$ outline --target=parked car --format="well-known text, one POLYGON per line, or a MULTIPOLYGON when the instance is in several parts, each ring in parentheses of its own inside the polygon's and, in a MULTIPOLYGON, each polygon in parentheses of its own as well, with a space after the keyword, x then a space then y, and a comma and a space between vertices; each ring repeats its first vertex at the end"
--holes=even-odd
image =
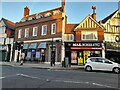
POLYGON ((120 73, 120 65, 119 64, 109 60, 105 58, 99 57, 91 57, 86 60, 86 65, 85 63, 84 69, 87 71, 97 70, 104 71, 113 71, 115 73, 120 73))

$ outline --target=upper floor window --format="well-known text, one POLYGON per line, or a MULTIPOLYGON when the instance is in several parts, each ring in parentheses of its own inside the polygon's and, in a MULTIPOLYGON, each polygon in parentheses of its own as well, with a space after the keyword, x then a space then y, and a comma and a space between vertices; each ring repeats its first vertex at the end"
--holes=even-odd
POLYGON ((28 20, 32 20, 33 18, 34 17, 29 17, 28 20))
POLYGON ((42 34, 40 35, 46 35, 47 33, 47 25, 43 25, 42 28, 42 34))
POLYGON ((61 12, 59 10, 55 10, 54 12, 53 10, 53 15, 59 14, 61 12))
POLYGON ((45 14, 44 17, 47 17, 53 15, 49 12, 45 14))
POLYGON ((18 32, 18 38, 22 38, 22 30, 21 28, 18 32))
POLYGON ((96 32, 94 31, 95 32, 90 31, 92 32, 88 31, 82 31, 82 40, 98 40, 97 31, 96 32))
POLYGON ((33 36, 37 36, 38 28, 39 27, 33 27, 33 36))
POLYGON ((26 28, 25 31, 25 37, 29 37, 29 28, 26 28))
POLYGON ((52 29, 51 27, 52 31, 51 29, 51 34, 56 34, 56 23, 55 23, 53 24, 52 25, 52 29))

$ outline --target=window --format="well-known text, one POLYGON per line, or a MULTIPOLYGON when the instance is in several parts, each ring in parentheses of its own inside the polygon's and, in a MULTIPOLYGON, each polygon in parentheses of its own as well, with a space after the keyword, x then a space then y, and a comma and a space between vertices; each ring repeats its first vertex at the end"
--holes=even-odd
POLYGON ((22 30, 21 28, 18 32, 18 38, 22 38, 22 30))
POLYGON ((26 28, 25 31, 25 37, 29 37, 29 28, 26 28))
POLYGON ((28 20, 32 20, 33 18, 34 17, 29 17, 28 20))
POLYGON ((45 14, 44 17, 47 17, 53 15, 49 12, 45 14))
POLYGON ((46 35, 47 33, 47 25, 43 25, 42 28, 42 34, 40 35, 46 35))
POLYGON ((53 10, 53 15, 59 14, 61 12, 59 10, 55 10, 54 12, 53 10))
POLYGON ((51 25, 53 26, 52 27, 51 34, 55 34, 56 32, 56 23, 55 23, 51 25))
POLYGON ((97 32, 94 32, 90 31, 92 32, 86 31, 87 32, 83 31, 82 32, 82 40, 98 40, 97 32))
POLYGON ((33 36, 37 36, 38 27, 33 27, 33 36))

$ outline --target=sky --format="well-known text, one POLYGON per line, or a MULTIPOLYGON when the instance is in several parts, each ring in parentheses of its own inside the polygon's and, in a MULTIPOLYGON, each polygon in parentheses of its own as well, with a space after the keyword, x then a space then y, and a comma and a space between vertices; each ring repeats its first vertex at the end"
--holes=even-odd
MULTIPOLYGON (((91 15, 93 11, 92 10, 92 6, 96 6, 97 20, 98 21, 103 19, 107 16, 114 12, 114 11, 118 9, 118 2, 66 2, 65 8, 67 17, 68 17, 68 23, 74 23, 72 24, 79 23, 89 14, 91 15)), ((1 13, 0 13, 0 17, 1 17, 5 18, 14 22, 19 22, 20 20, 23 16, 24 7, 28 6, 30 10, 30 14, 34 14, 40 12, 41 12, 52 9, 56 8, 61 7, 61 2, 1 2, 0 5, 1 9, 0 7, 0 12, 3 12, 1 13)))

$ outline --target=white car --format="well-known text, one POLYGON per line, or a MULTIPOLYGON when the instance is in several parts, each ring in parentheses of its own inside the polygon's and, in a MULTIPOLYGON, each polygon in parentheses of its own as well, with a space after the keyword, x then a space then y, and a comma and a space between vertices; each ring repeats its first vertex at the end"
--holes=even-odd
POLYGON ((112 71, 116 73, 119 73, 120 71, 120 65, 117 63, 111 61, 105 58, 99 57, 92 57, 88 58, 84 67, 84 69, 87 71, 98 70, 102 71, 100 70, 105 71, 112 71))

